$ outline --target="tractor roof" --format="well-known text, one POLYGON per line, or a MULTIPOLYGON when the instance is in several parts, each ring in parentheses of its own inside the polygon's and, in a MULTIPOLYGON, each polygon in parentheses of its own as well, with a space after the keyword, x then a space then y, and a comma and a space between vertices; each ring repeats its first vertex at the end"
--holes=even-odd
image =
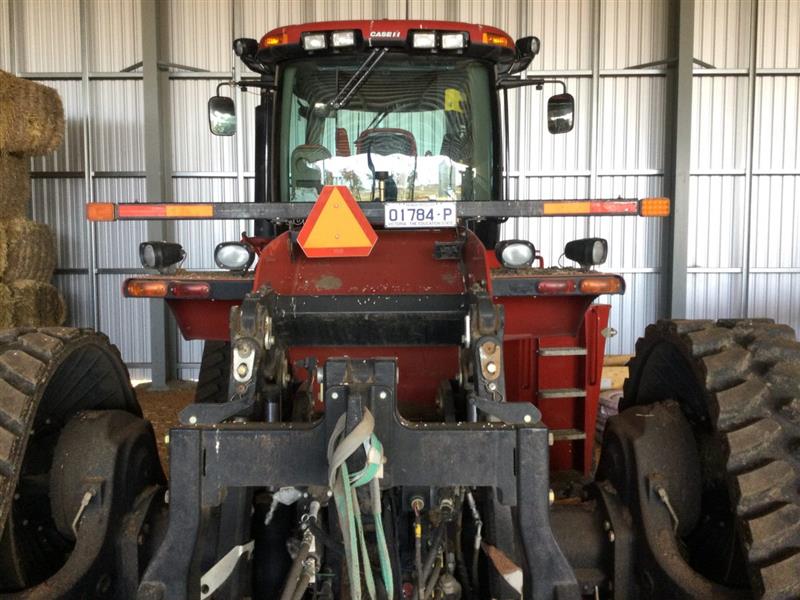
POLYGON ((386 47, 398 51, 474 56, 509 66, 519 55, 514 39, 498 28, 484 25, 445 21, 419 20, 381 20, 332 21, 316 22, 280 27, 272 30, 262 37, 259 43, 258 59, 267 64, 274 64, 286 59, 312 54, 316 57, 332 54, 367 50, 378 47, 386 47), (329 41, 323 49, 307 50, 303 48, 303 37, 309 34, 325 34, 330 40, 333 33, 353 31, 354 45, 347 48, 335 48, 329 41), (457 48, 447 48, 441 42, 441 34, 462 33, 465 40, 464 46, 457 48), (434 48, 415 47, 413 37, 417 33, 433 33, 437 41, 434 48))

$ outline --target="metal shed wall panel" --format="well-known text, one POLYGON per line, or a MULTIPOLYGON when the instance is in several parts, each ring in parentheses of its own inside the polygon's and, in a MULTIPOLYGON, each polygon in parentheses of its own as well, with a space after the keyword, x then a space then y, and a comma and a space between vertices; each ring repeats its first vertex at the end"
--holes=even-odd
POLYGON ((734 2, 704 0, 695 4, 695 57, 711 66, 695 67, 693 113, 691 222, 689 236, 688 316, 701 318, 767 316, 800 329, 800 294, 797 279, 800 273, 800 256, 795 239, 800 229, 797 180, 800 175, 800 144, 797 133, 800 122, 800 4, 792 0, 758 0, 734 2))
POLYGON ((141 5, 139 0, 90 0, 87 12, 87 20, 89 52, 89 70, 95 72, 114 72, 130 67, 141 60, 141 5))
POLYGON ((81 36, 80 7, 78 2, 63 2, 59 0, 39 0, 31 2, 13 2, 15 36, 17 40, 17 69, 26 72, 81 72, 81 36))

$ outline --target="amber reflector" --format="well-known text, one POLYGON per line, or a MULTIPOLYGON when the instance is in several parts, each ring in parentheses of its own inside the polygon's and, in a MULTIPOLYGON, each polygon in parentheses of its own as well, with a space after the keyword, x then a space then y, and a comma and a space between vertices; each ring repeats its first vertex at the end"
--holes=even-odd
POLYGON ((126 282, 125 287, 126 295, 132 297, 165 297, 167 294, 167 282, 161 280, 131 279, 126 282))
POLYGON ((621 280, 615 277, 603 277, 601 278, 586 278, 581 281, 579 287, 581 293, 586 294, 597 294, 616 293, 621 290, 621 280))
POLYGON ((669 216, 670 212, 670 200, 667 198, 644 198, 640 204, 640 215, 647 217, 662 217, 669 216))
POLYGON ((115 221, 115 215, 114 204, 110 203, 88 203, 86 208, 88 221, 115 221))

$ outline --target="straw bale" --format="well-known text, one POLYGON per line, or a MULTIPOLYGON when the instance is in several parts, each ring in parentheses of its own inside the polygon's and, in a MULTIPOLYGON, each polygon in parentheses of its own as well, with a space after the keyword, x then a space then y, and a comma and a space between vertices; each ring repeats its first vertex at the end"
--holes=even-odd
POLYGON ((62 142, 64 135, 64 116, 63 107, 58 92, 53 88, 16 77, 0 70, 0 151, 10 152, 27 156, 45 155, 54 151, 62 142))
POLYGON ((66 316, 66 305, 58 291, 52 284, 35 281, 24 280, 15 282, 9 286, 13 297, 13 320, 15 326, 58 326, 64 323, 66 316))
POLYGON ((0 218, 22 217, 26 215, 31 193, 29 165, 30 158, 18 156, 7 153, 0 152, 0 218))
POLYGON ((4 329, 13 327, 13 297, 10 289, 7 285, 0 283, 0 329, 4 329))
POLYGON ((56 265, 56 254, 55 237, 51 229, 46 225, 18 217, 17 219, 0 220, 0 282, 11 283, 21 280, 31 280, 49 283, 56 265))

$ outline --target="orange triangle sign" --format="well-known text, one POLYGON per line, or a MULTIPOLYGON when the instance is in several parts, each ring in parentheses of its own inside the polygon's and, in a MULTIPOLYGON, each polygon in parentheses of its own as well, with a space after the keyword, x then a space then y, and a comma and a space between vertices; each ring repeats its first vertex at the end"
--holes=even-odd
POLYGON ((346 186, 324 186, 296 240, 308 258, 352 257, 364 257, 369 255, 377 240, 377 235, 349 190, 346 186))

